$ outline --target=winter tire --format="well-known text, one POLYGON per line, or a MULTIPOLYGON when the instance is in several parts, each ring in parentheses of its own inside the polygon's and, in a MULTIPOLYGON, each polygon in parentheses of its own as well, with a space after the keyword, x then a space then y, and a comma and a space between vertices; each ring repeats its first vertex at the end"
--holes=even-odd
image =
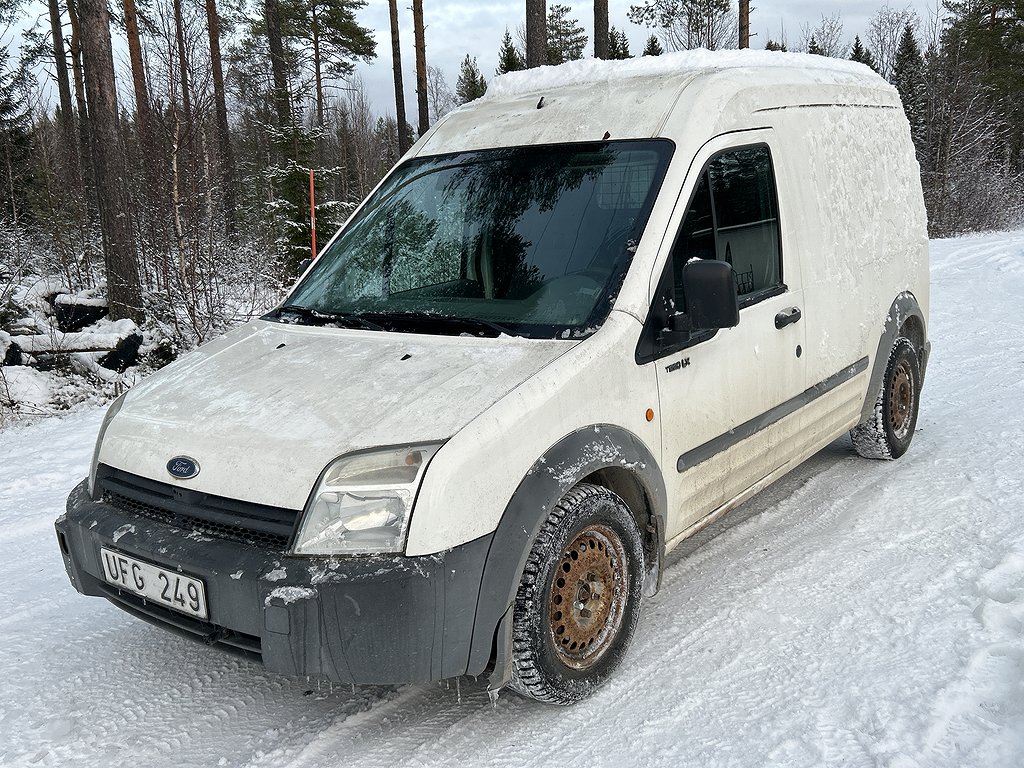
POLYGON ((903 336, 896 340, 890 353, 881 387, 876 397, 876 401, 870 418, 850 431, 855 449, 862 457, 887 460, 896 459, 903 455, 909 447, 916 427, 921 386, 919 360, 912 342, 903 336))
POLYGON ((618 665, 634 632, 641 601, 644 565, 642 541, 633 516, 621 498, 603 487, 580 483, 559 502, 543 524, 530 551, 514 604, 513 625, 513 671, 509 686, 518 693, 545 702, 565 705, 575 703, 592 694, 618 665))

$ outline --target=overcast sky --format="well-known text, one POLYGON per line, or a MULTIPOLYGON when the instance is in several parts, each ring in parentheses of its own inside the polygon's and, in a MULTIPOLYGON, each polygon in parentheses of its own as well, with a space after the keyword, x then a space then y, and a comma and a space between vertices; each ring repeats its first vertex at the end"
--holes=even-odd
MULTIPOLYGON (((428 64, 442 67, 453 90, 461 61, 466 54, 476 57, 484 76, 490 81, 497 65, 497 52, 506 26, 516 37, 516 30, 524 21, 525 0, 423 0, 428 64)), ((768 38, 779 39, 784 35, 792 46, 800 40, 802 26, 816 27, 823 15, 840 14, 847 39, 852 42, 855 34, 865 35, 869 19, 886 0, 753 0, 751 18, 752 47, 762 48, 768 38)), ((378 57, 372 64, 357 66, 357 72, 366 84, 376 111, 394 114, 391 49, 387 0, 370 0, 358 16, 360 23, 376 31, 378 57)), ((415 125, 416 103, 411 0, 399 0, 399 8, 407 116, 415 125)), ((639 54, 652 30, 632 24, 626 19, 631 0, 609 0, 610 23, 627 34, 633 55, 639 54)), ((582 23, 589 37, 586 55, 592 56, 593 2, 562 0, 582 23)), ((915 8, 923 21, 927 21, 929 9, 935 9, 936 0, 890 0, 889 5, 895 8, 915 8)))

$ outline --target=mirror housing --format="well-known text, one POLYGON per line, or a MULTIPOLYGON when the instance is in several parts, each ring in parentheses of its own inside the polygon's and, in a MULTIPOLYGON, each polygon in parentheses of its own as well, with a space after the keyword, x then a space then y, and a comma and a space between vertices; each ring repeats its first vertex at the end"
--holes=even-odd
POLYGON ((692 331, 717 329, 736 327, 739 323, 739 306, 733 267, 725 261, 698 259, 693 259, 685 264, 683 271, 683 287, 689 325, 692 331))

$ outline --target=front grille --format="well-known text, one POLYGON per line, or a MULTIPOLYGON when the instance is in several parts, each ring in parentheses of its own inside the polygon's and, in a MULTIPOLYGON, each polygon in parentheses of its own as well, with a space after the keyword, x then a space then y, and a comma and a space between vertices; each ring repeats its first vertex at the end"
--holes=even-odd
POLYGON ((101 488, 104 502, 129 515, 150 519, 196 534, 238 542, 268 551, 284 551, 289 544, 299 513, 295 511, 240 501, 180 488, 101 465, 97 474, 97 481, 101 488))

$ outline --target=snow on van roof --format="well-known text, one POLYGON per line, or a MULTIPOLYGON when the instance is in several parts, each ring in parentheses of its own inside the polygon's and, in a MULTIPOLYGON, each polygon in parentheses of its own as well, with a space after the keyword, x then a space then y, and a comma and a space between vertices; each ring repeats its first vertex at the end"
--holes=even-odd
POLYGON ((752 50, 709 51, 704 48, 655 56, 646 56, 623 60, 610 60, 588 59, 568 62, 557 66, 546 66, 504 74, 494 79, 487 89, 485 99, 507 97, 550 90, 566 86, 612 82, 638 77, 673 75, 740 68, 802 70, 846 75, 846 81, 852 75, 870 84, 880 84, 886 82, 870 68, 857 62, 810 54, 752 50))

